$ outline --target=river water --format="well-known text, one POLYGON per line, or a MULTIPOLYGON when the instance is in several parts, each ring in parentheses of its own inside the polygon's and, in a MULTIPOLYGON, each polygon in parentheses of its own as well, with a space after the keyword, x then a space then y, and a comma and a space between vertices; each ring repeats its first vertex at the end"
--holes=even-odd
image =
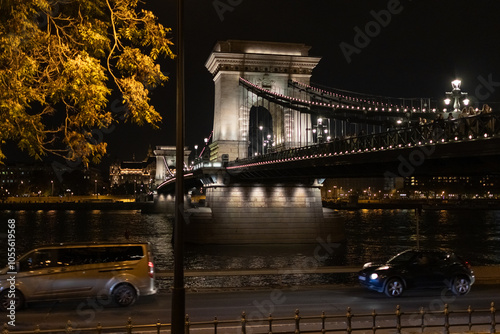
MULTIPOLYGON (((341 243, 333 243, 325 236, 319 237, 315 244, 307 245, 185 245, 185 269, 208 269, 305 268, 312 269, 323 266, 346 265, 359 265, 365 262, 385 259, 404 249, 417 246, 417 240, 422 248, 442 248, 453 251, 475 265, 500 265, 500 211, 462 210, 425 210, 418 217, 413 210, 357 210, 340 212, 344 219, 346 240, 341 243)), ((7 223, 9 219, 16 219, 16 251, 18 255, 34 247, 49 243, 97 241, 119 242, 124 241, 147 241, 151 243, 155 256, 156 268, 162 270, 171 270, 173 266, 172 230, 173 222, 171 217, 163 214, 142 214, 135 211, 4 211, 0 213, 3 228, 0 232, 0 265, 7 263, 7 223)), ((193 287, 240 286, 323 284, 338 282, 339 278, 322 274, 284 275, 279 277, 261 276, 242 277, 188 278, 186 284, 193 287)), ((341 282, 346 282, 354 278, 348 276, 340 278, 341 282)))

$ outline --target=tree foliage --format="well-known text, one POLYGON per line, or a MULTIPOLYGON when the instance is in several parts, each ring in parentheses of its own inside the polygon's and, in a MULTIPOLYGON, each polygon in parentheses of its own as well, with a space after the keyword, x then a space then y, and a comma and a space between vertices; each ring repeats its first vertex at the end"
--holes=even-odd
POLYGON ((82 159, 85 164, 92 160, 99 161, 106 152, 106 143, 96 141, 92 136, 92 130, 107 128, 118 118, 110 111, 108 99, 113 91, 118 91, 126 108, 122 119, 141 125, 149 124, 156 128, 162 117, 149 102, 150 90, 169 79, 162 73, 158 63, 159 57, 174 58, 173 54, 169 47, 172 43, 169 37, 170 29, 159 24, 154 14, 146 10, 139 10, 139 0, 0 0, 0 161, 6 158, 1 148, 8 142, 16 142, 19 148, 39 159, 50 152, 72 160, 82 159))

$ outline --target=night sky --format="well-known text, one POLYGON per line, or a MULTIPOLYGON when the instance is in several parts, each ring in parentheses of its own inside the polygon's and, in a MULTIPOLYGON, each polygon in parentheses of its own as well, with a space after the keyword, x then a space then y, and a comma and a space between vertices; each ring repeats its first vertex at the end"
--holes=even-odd
MULTIPOLYGON (((457 78, 462 79, 462 89, 481 103, 500 101, 500 1, 418 0, 384 1, 322 0, 301 1, 283 0, 185 0, 185 28, 186 145, 192 149, 195 144, 202 145, 204 137, 208 136, 213 126, 214 87, 211 75, 204 65, 217 41, 231 39, 302 43, 311 46, 310 55, 322 57, 311 78, 312 83, 359 92, 398 97, 429 97, 443 99, 445 92, 451 90, 451 81, 457 78), (359 30, 369 35, 368 40, 357 37, 359 30), (352 51, 346 58, 346 49, 352 51)), ((143 159, 149 146, 164 145, 175 145, 175 61, 167 60, 162 62, 164 72, 170 73, 170 80, 165 86, 152 90, 152 102, 164 118, 160 130, 153 130, 147 127, 120 126, 104 137, 108 144, 109 159, 131 160, 134 153, 137 159, 143 159)), ((164 26, 173 28, 172 38, 175 43, 176 15, 176 0, 148 0, 144 7, 153 11, 164 26)))

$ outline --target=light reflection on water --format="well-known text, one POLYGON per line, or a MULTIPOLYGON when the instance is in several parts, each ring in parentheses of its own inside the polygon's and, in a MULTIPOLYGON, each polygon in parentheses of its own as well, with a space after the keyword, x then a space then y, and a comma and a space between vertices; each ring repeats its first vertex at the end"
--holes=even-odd
POLYGON ((474 265, 500 264, 500 246, 498 242, 500 235, 500 211, 462 210, 449 211, 445 210, 424 210, 421 215, 417 216, 414 210, 358 210, 358 211, 344 211, 347 240, 346 253, 346 259, 348 263, 355 259, 359 259, 358 263, 370 261, 374 259, 384 259, 408 247, 415 247, 417 243, 417 220, 419 227, 418 239, 421 248, 441 248, 453 251, 468 260, 474 265))
MULTIPOLYGON (((358 211, 340 211, 345 220, 346 243, 330 245, 334 252, 329 252, 320 244, 302 245, 187 245, 185 252, 185 269, 213 269, 306 268, 313 269, 320 266, 359 265, 365 262, 386 259, 394 254, 407 248, 416 246, 417 238, 416 227, 418 218, 420 229, 420 246, 424 248, 442 248, 454 251, 468 260, 474 265, 500 264, 500 211, 459 210, 455 211, 423 211, 419 218, 413 210, 356 210, 358 211)), ((130 241, 147 241, 152 244, 157 269, 170 271, 173 267, 173 252, 171 243, 173 222, 169 216, 160 214, 143 214, 133 211, 69 211, 34 211, 0 212, 0 219, 5 222, 10 218, 16 218, 16 242, 18 255, 34 247, 49 243, 94 241, 125 242, 127 233, 130 241)), ((187 286, 237 286, 250 285, 255 286, 280 284, 291 285, 332 283, 335 278, 330 275, 279 275, 279 277, 261 276, 246 277, 186 278, 187 286)), ((0 247, 0 265, 6 265, 6 247, 0 247)), ((6 226, 4 231, 0 231, 0 245, 6 245, 6 226)), ((341 283, 353 277, 340 277, 341 283)))

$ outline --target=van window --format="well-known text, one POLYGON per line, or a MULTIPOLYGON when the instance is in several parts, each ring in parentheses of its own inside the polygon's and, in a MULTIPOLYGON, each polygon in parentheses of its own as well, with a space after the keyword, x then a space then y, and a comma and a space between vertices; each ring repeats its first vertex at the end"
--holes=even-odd
POLYGON ((142 246, 137 246, 115 247, 111 246, 109 247, 92 247, 70 248, 61 248, 59 251, 59 260, 64 266, 79 265, 102 263, 136 260, 141 259, 144 255, 142 246))
POLYGON ((20 271, 27 271, 51 267, 59 266, 57 255, 57 249, 45 249, 41 250, 34 251, 30 253, 22 259, 21 259, 19 264, 20 266, 20 271))
POLYGON ((56 249, 46 249, 34 251, 29 254, 20 260, 20 271, 27 271, 50 267, 63 266, 70 266, 91 264, 139 260, 145 256, 142 246, 105 246, 103 247, 72 247, 56 249))
POLYGON ((130 246, 126 247, 107 247, 107 257, 109 261, 105 262, 122 261, 139 260, 144 258, 143 247, 139 246, 130 246))

